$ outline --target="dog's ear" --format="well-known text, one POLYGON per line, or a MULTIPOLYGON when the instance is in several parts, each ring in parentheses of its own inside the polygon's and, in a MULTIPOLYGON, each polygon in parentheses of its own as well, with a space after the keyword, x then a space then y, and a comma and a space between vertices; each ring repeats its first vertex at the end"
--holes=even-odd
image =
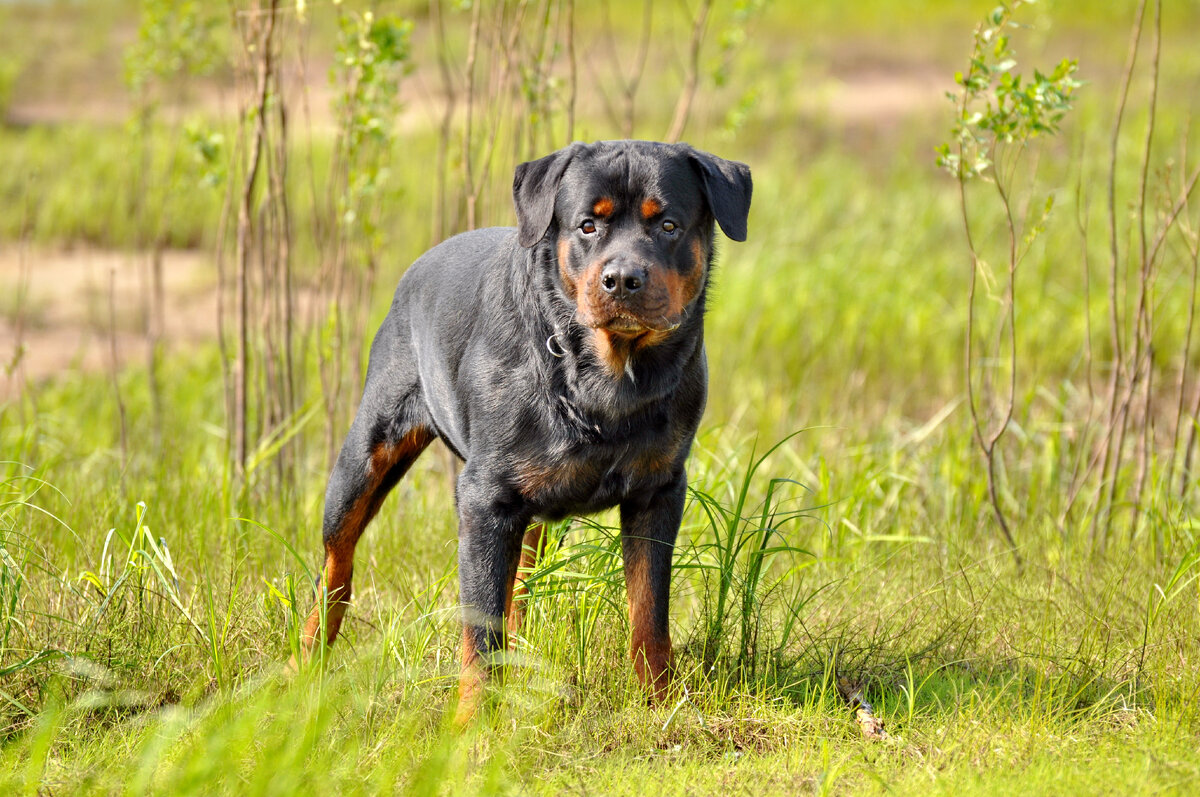
POLYGON ((723 159, 688 147, 689 158, 701 176, 709 206, 718 224, 727 237, 738 242, 745 241, 747 236, 747 223, 752 193, 752 180, 749 167, 742 163, 723 159))
POLYGON ((513 185, 513 195, 518 224, 518 243, 526 248, 534 247, 545 235, 552 220, 557 193, 562 176, 572 160, 582 151, 584 145, 577 143, 537 160, 523 163, 516 167, 513 185))

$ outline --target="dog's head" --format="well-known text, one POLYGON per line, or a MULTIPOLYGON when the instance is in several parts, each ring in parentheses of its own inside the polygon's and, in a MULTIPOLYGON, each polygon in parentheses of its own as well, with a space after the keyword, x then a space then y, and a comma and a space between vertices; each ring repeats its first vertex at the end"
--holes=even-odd
POLYGON ((543 158, 518 166, 514 181, 514 197, 519 225, 519 244, 532 248, 548 238, 556 258, 558 286, 567 300, 575 304, 575 320, 592 329, 610 345, 624 341, 662 339, 678 328, 706 285, 713 244, 714 222, 733 240, 744 241, 753 185, 747 165, 721 159, 683 144, 619 141, 587 145, 578 143, 543 158))

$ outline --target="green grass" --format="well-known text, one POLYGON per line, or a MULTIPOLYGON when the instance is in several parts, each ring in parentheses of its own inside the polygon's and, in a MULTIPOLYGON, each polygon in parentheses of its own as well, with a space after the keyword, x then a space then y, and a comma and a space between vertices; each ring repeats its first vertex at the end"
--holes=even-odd
MULTIPOLYGON (((985 524, 953 513, 951 495, 891 503, 892 520, 878 533, 837 533, 820 522, 830 511, 811 507, 782 536, 796 550, 775 554, 751 619, 761 620, 759 666, 752 674, 731 648, 705 670, 703 650, 725 561, 709 518, 694 500, 685 523, 675 580, 675 633, 688 701, 648 711, 625 663, 623 604, 613 532, 604 526, 578 526, 534 578, 529 624, 492 713, 463 738, 445 729, 456 672, 451 519, 446 507, 425 507, 445 478, 426 470, 404 486, 362 546, 360 588, 347 637, 332 654, 329 672, 288 679, 279 672, 298 615, 285 602, 306 596, 303 569, 270 534, 221 519, 214 491, 183 488, 185 512, 151 501, 144 518, 152 533, 136 539, 137 507, 89 506, 73 556, 66 538, 59 541, 66 570, 38 573, 40 546, 23 547, 12 529, 54 527, 25 507, 5 513, 5 543, 29 578, 17 639, 57 638, 67 651, 6 677, 5 694, 43 708, 35 719, 9 712, 24 730, 7 742, 1 778, 58 789, 133 790, 268 793, 314 788, 371 792, 394 787, 423 794, 431 782, 451 791, 633 790, 652 776, 670 793, 697 793, 741 782, 772 792, 893 787, 903 791, 1096 791, 1113 782, 1136 792, 1185 787, 1195 776, 1195 586, 1187 557, 1179 559, 1182 593, 1170 588, 1175 561, 1156 566, 1134 553, 1099 562, 1047 533, 1035 538, 1038 564, 1018 579, 985 524), (894 738, 883 744, 860 740, 833 685, 835 671, 862 680, 894 738), (107 561, 100 556, 109 522, 116 526, 107 561), (778 637, 788 617, 796 624, 791 644, 778 637), (163 564, 168 549, 181 586, 163 564)), ((747 446, 722 447, 709 433, 693 465, 694 487, 733 508, 739 483, 748 485, 747 514, 755 518, 771 467, 745 481, 752 453, 747 446)), ((922 445, 880 485, 861 473, 845 475, 865 493, 906 480, 927 491, 936 485, 914 458, 953 462, 952 442, 922 445)), ((162 492, 195 473, 184 458, 174 475, 149 480, 132 467, 126 478, 162 492)), ((734 605, 746 594, 747 549, 728 566, 734 605)), ((309 501, 302 524, 280 532, 303 546, 318 508, 309 501)), ((760 522, 733 529, 738 543, 755 542, 760 522)), ((734 611, 722 640, 739 642, 739 613, 734 611)), ((797 489, 786 505, 809 508, 815 500, 797 489)), ((54 507, 62 498, 42 487, 34 501, 54 507)), ((811 447, 806 433, 786 445, 793 455, 811 447)), ((96 485, 96 499, 112 492, 112 485, 96 485)), ((259 515, 283 511, 268 500, 259 515)))
MULTIPOLYGON (((1092 2, 1071 21, 1057 2, 1018 52, 1081 54, 1087 86, 1063 136, 1046 144, 1037 185, 1058 199, 1051 221, 1020 274, 1020 389, 1002 491, 1026 565, 1019 572, 995 527, 964 401, 962 350, 968 265, 952 181, 934 171, 932 146, 947 136, 949 117, 927 110, 874 126, 806 111, 789 88, 844 48, 906 63, 967 52, 967 28, 979 9, 883 2, 817 5, 809 17, 782 3, 768 11, 762 50, 744 55, 764 98, 733 140, 720 131, 730 87, 701 109, 693 140, 754 167, 755 201, 747 244, 723 242, 706 336, 712 381, 709 407, 688 468, 692 490, 674 562, 672 631, 684 697, 647 708, 627 660, 627 622, 614 513, 554 527, 565 543, 538 562, 526 627, 481 720, 462 734, 451 731, 459 643, 452 476, 427 455, 396 490, 358 548, 355 603, 323 672, 284 673, 312 595, 325 471, 319 415, 303 427, 295 491, 257 481, 240 493, 227 480, 220 360, 212 344, 166 357, 162 448, 156 448, 146 371, 132 366, 118 375, 131 441, 122 453, 112 384, 105 373, 62 373, 0 408, 0 788, 5 793, 562 793, 767 794, 881 792, 956 794, 1193 793, 1200 778, 1200 637, 1196 484, 1183 501, 1162 486, 1164 448, 1150 456, 1151 500, 1138 527, 1122 522, 1104 554, 1091 546, 1086 515, 1061 522, 1066 477, 1085 430, 1085 323, 1101 324, 1107 240, 1088 239, 1093 294, 1084 295, 1075 183, 1084 185, 1090 223, 1102 225, 1105 145, 1128 12, 1092 2), (893 737, 886 742, 863 740, 836 688, 841 678, 862 686, 893 737), (926 15, 937 40, 914 56, 926 15)), ((146 239, 131 209, 138 172, 123 124, 78 122, 0 129, 0 240, 131 247, 146 239)), ((393 169, 373 323, 387 310, 391 283, 428 243, 432 130, 418 126, 393 169)), ((221 202, 184 145, 170 164, 178 127, 155 126, 152 209, 171 245, 213 247, 221 202)), ((1156 389, 1174 384, 1188 308, 1183 236, 1170 244, 1172 269, 1156 293, 1156 389)), ((1169 35, 1158 134, 1178 150, 1200 64, 1187 37, 1169 35)), ((324 175, 330 144, 295 140, 296 266, 307 275, 317 270, 308 164, 324 175)), ((1135 101, 1119 187, 1129 198, 1144 115, 1135 101)), ((977 191, 982 246, 996 258, 999 220, 977 191)), ((488 197, 489 220, 509 224, 505 178, 488 197)), ((1111 355, 1097 325, 1092 338, 1098 363, 1111 355)), ((602 115, 593 115, 587 133, 613 135, 602 115)), ((67 27, 53 35, 87 42, 88 32, 67 27)), ((650 88, 646 104, 671 108, 650 88)))

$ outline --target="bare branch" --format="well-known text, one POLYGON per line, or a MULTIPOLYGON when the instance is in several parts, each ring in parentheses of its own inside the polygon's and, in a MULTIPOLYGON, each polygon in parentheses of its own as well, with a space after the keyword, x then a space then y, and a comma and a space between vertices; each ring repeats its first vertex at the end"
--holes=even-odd
POLYGON ((699 56, 705 33, 708 17, 712 4, 712 0, 702 0, 700 7, 694 20, 684 84, 677 102, 671 124, 665 140, 669 142, 677 142, 682 138, 688 119, 699 81, 699 56))
POLYGON ((264 26, 257 42, 257 64, 254 129, 252 134, 249 161, 244 179, 239 207, 235 261, 236 267, 235 285, 236 289, 237 349, 234 371, 234 408, 233 427, 234 447, 233 452, 235 473, 240 477, 244 475, 247 453, 247 399, 249 283, 248 266, 250 254, 251 214, 254 190, 264 145, 269 86, 273 71, 273 41, 278 0, 272 0, 269 13, 264 18, 264 26))

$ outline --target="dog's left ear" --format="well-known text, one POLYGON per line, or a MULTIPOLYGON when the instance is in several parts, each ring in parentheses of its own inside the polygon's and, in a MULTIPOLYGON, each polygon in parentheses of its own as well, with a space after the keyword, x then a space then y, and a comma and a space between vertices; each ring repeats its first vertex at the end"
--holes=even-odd
POLYGON ((701 176, 709 206, 722 231, 732 240, 741 242, 747 239, 747 223, 752 193, 752 180, 749 167, 743 163, 726 160, 689 147, 689 158, 701 176))
POLYGON ((532 247, 544 237, 550 226, 559 185, 563 175, 570 163, 584 147, 580 142, 537 160, 523 163, 516 167, 513 185, 513 195, 518 224, 518 243, 526 248, 532 247))

